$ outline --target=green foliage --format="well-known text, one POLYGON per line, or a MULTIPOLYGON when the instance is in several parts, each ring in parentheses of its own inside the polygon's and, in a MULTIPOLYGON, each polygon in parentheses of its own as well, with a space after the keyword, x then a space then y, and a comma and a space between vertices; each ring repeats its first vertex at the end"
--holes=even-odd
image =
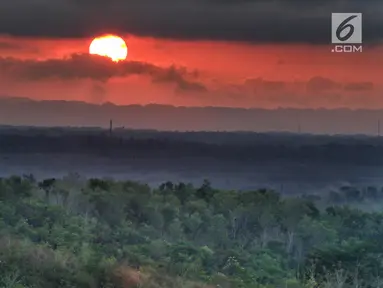
POLYGON ((71 175, 62 179, 48 179, 38 182, 31 175, 20 177, 16 176, 0 179, 0 288, 101 287, 109 288, 146 287, 150 288, 171 287, 287 287, 291 288, 310 287, 342 287, 362 287, 379 287, 380 272, 383 268, 383 214, 375 212, 368 213, 342 206, 334 206, 346 199, 350 201, 362 201, 365 197, 378 200, 381 193, 372 187, 362 190, 347 187, 329 194, 330 204, 324 207, 321 197, 283 197, 275 191, 263 190, 242 192, 216 190, 206 179, 199 188, 188 184, 167 182, 154 189, 144 184, 128 181, 116 181, 105 179, 82 180, 78 175, 71 175))

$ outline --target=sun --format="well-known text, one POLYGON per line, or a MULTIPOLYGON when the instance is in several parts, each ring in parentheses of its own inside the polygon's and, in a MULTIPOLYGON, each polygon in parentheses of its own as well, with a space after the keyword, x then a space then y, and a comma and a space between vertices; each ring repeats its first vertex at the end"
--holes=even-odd
POLYGON ((89 53, 94 55, 98 55, 111 58, 111 59, 116 62, 127 59, 128 50, 127 46, 125 42, 121 37, 113 35, 104 35, 93 39, 89 47, 89 53))

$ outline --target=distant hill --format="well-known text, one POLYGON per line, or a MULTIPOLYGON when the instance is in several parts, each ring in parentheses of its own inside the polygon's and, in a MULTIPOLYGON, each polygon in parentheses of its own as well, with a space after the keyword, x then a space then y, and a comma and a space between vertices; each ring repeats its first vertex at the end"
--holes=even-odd
POLYGON ((144 106, 136 105, 119 106, 112 103, 106 103, 99 105, 76 101, 37 101, 26 98, 0 98, 0 125, 62 126, 92 126, 107 127, 111 118, 115 126, 136 129, 146 129, 192 131, 223 131, 292 132, 330 134, 365 134, 376 135, 378 131, 378 121, 383 118, 383 110, 360 110, 338 109, 331 110, 321 109, 292 109, 284 108, 273 110, 212 107, 178 107, 153 104, 144 106))

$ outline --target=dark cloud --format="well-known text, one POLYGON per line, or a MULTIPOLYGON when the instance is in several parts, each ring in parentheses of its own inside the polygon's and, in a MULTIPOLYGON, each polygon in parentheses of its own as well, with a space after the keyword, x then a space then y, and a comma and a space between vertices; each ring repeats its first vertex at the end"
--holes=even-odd
POLYGON ((10 51, 25 52, 34 53, 38 53, 39 51, 37 48, 28 46, 23 44, 20 44, 12 42, 4 41, 0 41, 0 51, 3 50, 10 51))
POLYGON ((347 92, 368 92, 374 90, 374 84, 371 82, 351 82, 344 84, 340 83, 324 77, 317 76, 310 79, 306 84, 307 90, 314 93, 320 93, 324 92, 328 93, 332 93, 332 91, 339 91, 342 89, 347 92))
POLYGON ((374 88, 374 84, 370 82, 354 82, 352 83, 348 83, 344 86, 344 90, 354 92, 372 91, 374 88))
POLYGON ((0 49, 11 50, 19 50, 23 48, 19 45, 11 43, 0 41, 0 49))
POLYGON ((196 76, 195 72, 189 73, 185 68, 177 68, 173 66, 166 68, 161 67, 148 63, 133 61, 121 61, 116 63, 104 57, 90 55, 88 54, 74 54, 69 57, 61 59, 50 59, 41 61, 28 59, 24 60, 13 58, 0 58, 0 71, 3 75, 21 80, 33 81, 35 80, 56 78, 65 80, 80 79, 91 79, 104 82, 114 77, 120 77, 132 75, 145 75, 151 77, 154 82, 171 83, 176 84, 178 89, 183 90, 196 90, 200 91, 206 88, 200 83, 193 80, 196 76))
POLYGON ((341 84, 334 81, 328 78, 317 76, 312 78, 308 81, 306 86, 308 91, 314 93, 316 93, 327 92, 327 91, 341 88, 341 84))
POLYGON ((366 43, 376 42, 382 40, 383 22, 381 15, 383 8, 383 0, 316 0, 312 1, 302 0, 229 0, 99 0, 14 0, 10 1, 0 0, 0 33, 18 36, 76 37, 89 36, 105 32, 124 32, 137 35, 166 37, 182 39, 213 39, 247 41, 263 43, 268 42, 280 42, 329 43, 331 38, 330 32, 330 13, 335 12, 363 12, 363 38, 366 43))
POLYGON ((281 81, 275 81, 265 80, 261 78, 256 78, 254 79, 249 79, 245 80, 245 84, 244 85, 251 88, 255 92, 265 92, 263 91, 271 92, 275 91, 277 92, 282 91, 285 87, 285 83, 281 81))
MULTIPOLYGON (((202 92, 207 91, 206 87, 200 83, 184 79, 186 78, 182 75, 188 74, 188 72, 184 69, 177 69, 176 67, 172 66, 168 68, 170 69, 163 70, 162 73, 158 73, 153 77, 153 81, 156 82, 173 82, 177 83, 178 92, 179 91, 189 91, 202 92)), ((192 77, 198 77, 198 72, 194 71, 196 72, 190 73, 192 77)))
POLYGON ((340 96, 346 94, 341 92, 359 92, 363 93, 375 91, 374 83, 370 82, 357 82, 341 83, 325 77, 320 76, 316 76, 309 79, 308 81, 299 83, 278 81, 272 81, 261 78, 251 78, 244 81, 243 85, 235 86, 229 86, 227 90, 234 93, 244 93, 249 92, 258 99, 263 98, 270 102, 278 102, 283 104, 287 98, 287 102, 295 101, 298 103, 303 103, 307 100, 313 101, 306 95, 320 95, 320 101, 324 100, 329 101, 341 101, 340 96))

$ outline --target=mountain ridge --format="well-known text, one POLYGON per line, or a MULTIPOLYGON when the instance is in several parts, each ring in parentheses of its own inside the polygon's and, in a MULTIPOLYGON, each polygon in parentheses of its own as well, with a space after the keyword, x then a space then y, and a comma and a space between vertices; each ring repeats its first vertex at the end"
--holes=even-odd
POLYGON ((0 125, 60 126, 91 126, 108 127, 111 118, 116 126, 137 129, 150 129, 176 131, 240 131, 263 132, 290 132, 320 134, 358 134, 377 135, 379 131, 379 122, 383 117, 383 110, 351 109, 346 108, 330 109, 321 108, 317 109, 280 108, 276 109, 219 107, 210 106, 200 107, 173 106, 153 103, 145 105, 132 104, 128 105, 119 105, 109 102, 101 104, 95 104, 81 101, 55 100, 35 100, 23 97, 2 97, 0 101, 0 125))

